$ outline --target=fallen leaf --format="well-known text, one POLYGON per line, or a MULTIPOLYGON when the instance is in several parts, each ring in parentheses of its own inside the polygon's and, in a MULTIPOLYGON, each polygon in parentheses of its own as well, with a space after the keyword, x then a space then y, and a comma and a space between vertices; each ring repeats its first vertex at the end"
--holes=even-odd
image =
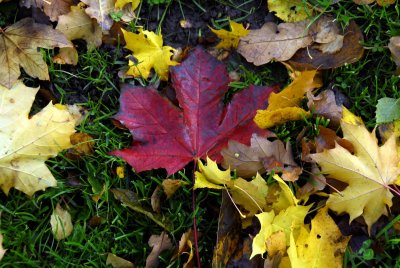
POLYGON ((102 33, 101 29, 95 20, 93 20, 85 13, 84 8, 80 5, 76 6, 71 6, 71 11, 67 14, 60 16, 56 29, 64 34, 68 40, 72 40, 81 39, 85 40, 89 51, 95 48, 100 46, 102 42, 102 33))
POLYGON ((393 36, 395 37, 391 37, 389 42, 388 47, 391 53, 392 57, 395 62, 397 67, 399 67, 400 65, 400 36, 393 36))
POLYGON ((121 105, 120 110, 115 117, 130 129, 136 142, 131 148, 112 152, 110 154, 124 158, 137 172, 158 168, 165 168, 170 175, 182 168, 190 161, 207 156, 220 162, 222 158, 219 151, 231 140, 236 140, 245 144, 249 142, 252 133, 262 134, 266 132, 258 128, 252 121, 256 108, 266 107, 268 95, 275 88, 252 86, 234 95, 232 101, 225 106, 222 102, 223 97, 228 89, 229 77, 224 65, 198 47, 190 55, 181 65, 172 68, 172 82, 181 108, 176 107, 154 90, 150 88, 136 87, 124 85, 120 99, 121 105))
POLYGON ((266 110, 258 110, 256 115, 253 121, 261 128, 269 128, 275 126, 275 125, 284 123, 290 120, 299 120, 309 115, 309 113, 301 108, 297 107, 300 103, 306 93, 318 87, 322 86, 322 82, 316 71, 305 71, 292 81, 292 83, 279 93, 271 93, 269 100, 269 104, 266 110))
MULTIPOLYGON (((376 3, 381 6, 385 6, 393 4, 397 1, 394 0, 376 0, 376 3)), ((353 2, 359 5, 371 4, 375 2, 375 0, 353 0, 353 2)))
POLYGON ((50 158, 54 157, 61 151, 71 147, 70 137, 75 131, 75 120, 68 111, 65 106, 49 104, 42 110, 29 118, 30 109, 38 89, 26 87, 21 81, 18 81, 11 90, 0 86, 0 97, 3 103, 0 109, 0 140, 1 148, 0 153, 1 165, 0 172, 2 175, 0 178, 0 187, 7 195, 11 187, 16 188, 31 197, 36 191, 43 190, 48 187, 54 187, 58 184, 44 162, 50 158))
POLYGON ((193 258, 194 254, 193 249, 193 242, 192 244, 193 237, 193 233, 192 229, 190 229, 182 235, 178 245, 178 249, 177 253, 170 259, 172 260, 176 259, 178 256, 182 256, 183 254, 187 254, 188 256, 187 261, 184 263, 183 268, 186 268, 193 267, 193 258))
POLYGON ((121 9, 126 5, 129 3, 131 3, 133 11, 134 10, 139 6, 140 2, 140 0, 116 0, 115 3, 115 8, 120 9, 121 9))
POLYGON ((148 244, 152 249, 146 260, 146 268, 158 267, 159 262, 158 258, 161 253, 166 250, 172 249, 172 243, 167 233, 163 232, 159 235, 152 235, 149 239, 148 244))
POLYGON ((182 185, 187 184, 187 182, 181 180, 171 179, 164 179, 162 183, 163 190, 167 197, 167 199, 170 199, 173 195, 182 185))
POLYGON ((70 7, 73 3, 75 1, 71 0, 54 0, 50 1, 44 0, 21 0, 20 5, 25 7, 28 8, 38 8, 44 11, 45 14, 49 17, 52 22, 57 21, 59 16, 67 13, 70 11, 70 7))
POLYGON ((289 256, 292 267, 300 268, 317 267, 342 267, 344 254, 348 243, 351 237, 349 236, 343 236, 333 220, 328 214, 328 210, 326 207, 319 210, 317 214, 311 222, 311 231, 309 232, 306 228, 302 227, 297 239, 291 233, 290 242, 290 246, 287 252, 289 256))
POLYGON ((302 21, 313 15, 312 14, 312 10, 307 9, 307 4, 301 0, 268 0, 268 9, 270 12, 274 12, 276 16, 286 22, 297 22, 302 21))
POLYGON ((355 150, 353 144, 349 141, 345 139, 341 138, 337 136, 335 131, 331 129, 323 127, 324 126, 318 126, 319 135, 315 138, 315 142, 316 152, 318 153, 322 152, 326 149, 331 149, 335 148, 336 144, 338 144, 349 151, 349 152, 353 154, 355 150))
POLYGON ((159 213, 161 212, 161 197, 162 191, 160 186, 158 185, 155 190, 154 190, 150 200, 151 200, 151 205, 154 212, 159 213))
POLYGON ((300 71, 317 69, 318 70, 322 70, 336 68, 340 67, 344 65, 353 63, 359 60, 363 56, 364 48, 361 44, 364 40, 362 32, 358 26, 354 21, 351 21, 349 25, 343 34, 344 38, 343 41, 343 45, 341 49, 335 53, 324 53, 319 49, 317 45, 298 50, 287 62, 293 69, 300 71))
POLYGON ((60 64, 64 64, 77 65, 78 61, 78 54, 77 50, 73 47, 72 48, 66 47, 68 48, 60 48, 59 53, 53 57, 52 61, 55 63, 60 64))
POLYGON ((288 60, 301 48, 306 47, 312 43, 312 38, 309 36, 307 28, 307 20, 295 23, 282 23, 278 25, 271 22, 264 24, 262 28, 257 30, 251 30, 247 36, 241 38, 237 50, 241 55, 245 57, 248 62, 252 62, 257 66, 268 63, 273 60, 278 61, 284 61, 288 60))
POLYGON ((36 23, 30 18, 26 18, 19 21, 5 29, 0 29, 0 84, 8 88, 11 88, 17 80, 20 75, 20 67, 22 67, 28 75, 43 80, 49 80, 48 68, 43 58, 42 52, 38 51, 38 47, 44 48, 65 47, 71 47, 72 45, 64 36, 63 34, 54 29, 50 26, 36 23))
POLYGON ((237 48, 239 44, 240 38, 246 36, 249 32, 249 30, 245 29, 242 24, 236 23, 236 22, 229 19, 229 23, 231 31, 227 31, 223 29, 217 30, 210 27, 211 31, 218 36, 221 40, 216 46, 216 48, 221 48, 226 49, 237 48))
POLYGON ((224 148, 221 153, 224 158, 222 165, 225 168, 230 168, 235 169, 238 176, 243 177, 253 177, 257 172, 261 174, 265 172, 286 172, 287 177, 293 171, 292 168, 297 167, 297 165, 293 158, 291 150, 290 143, 285 146, 281 140, 270 141, 266 138, 253 134, 251 140, 251 146, 247 146, 235 141, 229 141, 228 148, 224 148))
POLYGON ((73 226, 70 213, 66 210, 64 210, 58 203, 57 205, 51 216, 50 223, 52 228, 52 232, 56 239, 56 240, 60 240, 64 239, 69 236, 70 236, 73 230, 73 226))
POLYGON ((93 154, 94 138, 88 134, 80 132, 81 133, 74 133, 70 138, 71 144, 74 145, 73 150, 77 152, 80 155, 89 155, 93 154))
POLYGON ((332 90, 325 90, 316 96, 314 96, 311 92, 307 92, 308 103, 307 104, 308 108, 313 111, 314 114, 325 117, 325 118, 329 119, 333 126, 339 126, 342 115, 342 106, 337 105, 336 101, 335 94, 332 90))
POLYGON ((324 174, 329 174, 329 177, 347 183, 348 185, 343 192, 330 194, 327 204, 328 207, 338 213, 347 212, 350 217, 350 223, 357 217, 362 215, 366 222, 370 234, 372 224, 376 222, 381 215, 387 215, 387 207, 392 207, 392 195, 390 184, 397 183, 396 179, 400 173, 400 169, 398 165, 400 159, 397 153, 396 142, 394 135, 383 145, 378 147, 378 141, 375 135, 375 130, 370 134, 363 124, 351 124, 342 119, 341 126, 344 138, 352 143, 354 147, 354 155, 337 143, 334 149, 325 150, 321 153, 311 154, 311 158, 319 164, 324 174))
POLYGON ((7 249, 4 249, 3 246, 3 237, 1 233, 0 234, 0 260, 3 258, 5 253, 6 253, 7 249))
POLYGON ((128 32, 122 29, 126 43, 125 49, 126 48, 132 51, 137 63, 129 59, 129 65, 130 67, 126 74, 136 77, 142 77, 145 79, 149 78, 151 68, 153 68, 160 78, 162 80, 168 80, 168 70, 169 66, 174 66, 179 64, 178 62, 171 60, 173 54, 175 49, 169 46, 163 46, 163 39, 161 34, 158 35, 153 32, 139 28, 137 33, 128 32))
POLYGON ((327 53, 330 54, 338 52, 343 46, 344 37, 341 33, 341 31, 339 28, 339 23, 333 17, 329 16, 322 16, 310 26, 309 33, 313 38, 313 41, 320 44, 313 45, 323 53, 327 53))
POLYGON ((133 193, 135 192, 129 190, 116 188, 117 189, 113 189, 109 190, 113 193, 115 199, 116 199, 126 206, 137 212, 142 214, 146 216, 164 229, 168 231, 172 230, 172 225, 170 221, 165 217, 161 216, 163 215, 158 215, 152 212, 151 209, 143 207, 140 203, 137 197, 136 193, 133 193))
POLYGON ((389 98, 385 97, 378 100, 378 103, 376 107, 376 123, 379 124, 386 123, 390 123, 400 119, 400 99, 389 98))
POLYGON ((86 4, 88 6, 85 10, 86 13, 92 18, 96 19, 100 26, 102 30, 102 31, 106 32, 109 31, 113 23, 113 21, 110 15, 109 16, 110 12, 114 11, 114 4, 115 6, 114 0, 82 0, 82 2, 86 4))
POLYGON ((135 267, 133 263, 129 261, 117 256, 117 255, 110 253, 107 254, 106 265, 110 265, 114 268, 133 268, 135 267))

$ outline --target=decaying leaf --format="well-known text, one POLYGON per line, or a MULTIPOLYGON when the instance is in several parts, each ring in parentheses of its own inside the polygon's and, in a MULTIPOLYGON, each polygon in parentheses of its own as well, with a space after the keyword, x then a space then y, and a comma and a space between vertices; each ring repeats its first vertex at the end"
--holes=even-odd
POLYGON ((153 32, 139 28, 137 33, 128 32, 122 29, 126 43, 125 49, 126 48, 132 51, 137 63, 129 59, 129 65, 130 67, 126 74, 136 77, 142 77, 146 79, 150 76, 150 69, 154 68, 155 71, 159 76, 161 80, 168 80, 168 70, 169 66, 174 66, 179 64, 178 62, 171 60, 173 54, 175 49, 169 46, 163 46, 163 39, 161 34, 158 35, 153 32))
POLYGON ((172 230, 171 222, 167 218, 160 215, 158 215, 152 212, 151 209, 143 207, 140 203, 137 197, 136 193, 133 193, 135 192, 129 190, 116 188, 117 189, 110 189, 113 194, 115 199, 119 200, 122 204, 132 209, 133 210, 146 216, 164 229, 168 231, 172 230))
POLYGON ((339 106, 336 102, 335 93, 331 90, 325 90, 316 96, 314 96, 311 92, 307 92, 308 103, 307 104, 308 108, 313 111, 314 114, 322 116, 330 120, 333 126, 338 126, 342 117, 342 106, 339 106))
POLYGON ((79 154, 80 155, 89 155, 93 153, 94 140, 93 137, 86 133, 81 132, 79 133, 74 133, 70 138, 71 144, 74 145, 73 150, 79 154))
POLYGON ((57 205, 51 216, 50 223, 52 228, 52 232, 56 239, 59 240, 65 239, 67 237, 71 234, 73 230, 73 226, 71 217, 70 213, 66 210, 64 210, 58 203, 57 205))
POLYGON ((162 190, 160 186, 158 184, 155 190, 154 190, 150 200, 151 200, 151 206, 154 212, 159 213, 161 212, 161 198, 162 190))
POLYGON ((75 131, 75 120, 65 107, 61 105, 54 105, 50 103, 42 110, 30 118, 28 118, 31 106, 33 102, 38 89, 31 88, 24 86, 22 82, 18 81, 11 90, 0 86, 0 97, 2 100, 2 105, 0 109, 0 175, 0 187, 7 195, 12 186, 30 196, 37 191, 42 190, 48 187, 55 187, 57 183, 50 171, 46 166, 45 161, 50 158, 55 156, 61 151, 67 148, 71 147, 70 137, 75 131))
POLYGON ((183 268, 186 268, 193 267, 193 258, 194 254, 193 249, 193 241, 192 243, 193 237, 193 233, 192 229, 190 229, 182 235, 178 245, 178 249, 177 253, 170 259, 172 260, 176 259, 179 256, 186 254, 188 255, 187 260, 183 266, 183 268))
POLYGON ((268 10, 271 12, 275 12, 276 16, 286 22, 297 22, 302 21, 306 19, 312 15, 312 10, 308 9, 306 2, 299 0, 268 0, 268 10))
POLYGON ((302 227, 297 237, 292 233, 290 237, 290 248, 288 249, 288 253, 292 267, 300 268, 317 267, 342 267, 343 263, 343 258, 350 236, 343 236, 333 220, 328 214, 328 210, 326 207, 319 210, 317 214, 311 222, 311 231, 309 231, 304 227, 302 227))
POLYGON ((219 151, 231 140, 236 140, 247 145, 253 132, 262 136, 267 133, 256 126, 252 120, 256 109, 266 106, 269 94, 274 88, 252 86, 234 95, 231 102, 225 106, 221 100, 228 89, 229 77, 224 65, 198 47, 192 51, 187 59, 180 65, 171 68, 172 84, 175 89, 180 108, 174 105, 156 91, 150 88, 136 87, 124 85, 120 99, 122 104, 116 118, 130 129, 136 142, 131 148, 112 152, 111 154, 124 158, 138 172, 158 168, 165 168, 169 175, 183 168, 188 162, 209 156, 221 163, 222 157, 219 151))
POLYGON ((134 264, 131 262, 122 258, 117 256, 117 255, 110 253, 107 254, 106 265, 110 265, 114 268, 134 268, 134 264))
POLYGON ((88 50, 91 50, 95 48, 100 46, 102 42, 102 33, 101 29, 96 21, 92 19, 85 13, 84 8, 80 5, 76 6, 71 6, 71 11, 67 14, 60 16, 56 29, 64 34, 68 40, 82 39, 86 41, 88 50))
POLYGON ((278 25, 271 22, 264 24, 262 28, 257 30, 251 30, 247 36, 241 38, 237 51, 243 56, 245 57, 248 62, 251 62, 258 66, 259 65, 265 64, 273 60, 280 61, 284 61, 288 60, 301 48, 306 47, 312 43, 312 38, 309 36, 307 28, 307 20, 295 23, 282 23, 278 25))
POLYGON ((0 260, 3 258, 5 253, 6 253, 7 249, 4 249, 3 246, 3 237, 1 233, 0 234, 0 260))
POLYGON ((338 52, 342 48, 343 44, 344 37, 341 30, 339 28, 339 24, 333 17, 327 16, 322 16, 310 26, 309 33, 313 38, 313 41, 319 44, 314 44, 314 47, 318 49, 323 53, 327 53, 330 54, 338 52))
POLYGON ((392 57, 395 62, 398 68, 400 65, 400 36, 393 36, 395 37, 391 37, 389 42, 388 47, 391 53, 392 57))
POLYGON ((223 29, 217 30, 210 28, 212 32, 216 34, 221 40, 216 46, 216 48, 222 48, 226 49, 237 48, 239 44, 240 38, 246 36, 249 32, 249 30, 245 29, 242 24, 236 23, 235 21, 229 20, 229 24, 231 29, 231 31, 227 31, 223 29))
POLYGON ((300 103, 306 93, 318 87, 322 86, 322 82, 316 71, 304 71, 289 85, 285 89, 278 93, 271 93, 269 100, 269 105, 266 110, 258 110, 254 120, 257 125, 261 128, 269 128, 278 124, 284 123, 290 120, 299 120, 309 115, 309 113, 301 108, 297 107, 300 103))
POLYGON ((152 249, 146 260, 146 268, 158 267, 159 260, 158 259, 159 256, 163 251, 168 250, 173 248, 172 243, 167 233, 163 232, 159 235, 152 235, 149 239, 148 244, 152 249))
POLYGON ((114 0, 82 0, 83 4, 84 3, 89 6, 84 11, 92 18, 96 19, 100 26, 103 31, 105 32, 109 31, 113 23, 113 21, 110 15, 109 15, 114 9, 114 4, 115 6, 114 0))
POLYGON ((73 47, 69 47, 65 48, 60 48, 59 53, 52 58, 53 62, 59 64, 64 64, 77 65, 78 61, 78 54, 77 50, 73 47))
POLYGON ((350 222, 358 216, 363 216, 368 226, 369 233, 371 230, 372 224, 376 222, 381 215, 387 215, 387 207, 392 207, 392 195, 390 184, 400 184, 396 180, 400 172, 398 165, 400 159, 397 153, 396 141, 394 136, 388 139, 383 146, 378 146, 378 141, 375 135, 375 131, 369 133, 365 126, 359 123, 353 124, 348 121, 355 121, 348 114, 346 119, 341 120, 341 126, 344 138, 351 142, 354 147, 354 155, 337 143, 334 149, 325 150, 321 153, 311 154, 312 159, 320 165, 323 173, 328 174, 330 177, 348 184, 344 191, 331 194, 327 202, 328 207, 338 213, 342 213, 347 212, 350 216, 350 222))
POLYGON ((343 45, 341 49, 335 53, 324 53, 319 49, 319 45, 313 46, 298 50, 287 62, 293 69, 300 71, 316 69, 321 70, 337 68, 346 64, 350 64, 356 62, 363 56, 364 48, 360 43, 364 40, 362 32, 355 22, 351 21, 349 25, 343 34, 344 38, 343 41, 343 45))
POLYGON ((221 153, 224 158, 222 165, 225 168, 231 168, 236 170, 238 176, 245 177, 251 177, 258 173, 271 172, 273 171, 278 173, 283 172, 288 176, 293 173, 296 168, 299 168, 293 158, 290 143, 286 143, 286 148, 284 144, 281 140, 270 141, 266 138, 253 134, 251 140, 251 146, 247 146, 235 141, 230 141, 228 144, 228 148, 223 149, 221 153))
POLYGON ((50 1, 44 0, 21 0, 19 5, 29 8, 39 8, 43 10, 45 14, 49 17, 51 21, 57 21, 59 16, 67 13, 70 11, 70 7, 73 3, 75 1, 71 0, 54 0, 50 1))
POLYGON ((17 80, 20 75, 20 67, 22 67, 28 75, 43 80, 49 80, 48 67, 43 59, 43 55, 38 51, 38 47, 44 48, 65 47, 71 47, 72 45, 65 37, 63 34, 54 29, 50 26, 36 23, 30 18, 25 18, 8 27, 4 30, 0 28, 0 84, 8 88, 11 88, 17 80))
POLYGON ((163 190, 167 197, 167 199, 171 198, 173 195, 182 185, 187 184, 187 182, 181 180, 171 179, 164 179, 162 183, 163 190))

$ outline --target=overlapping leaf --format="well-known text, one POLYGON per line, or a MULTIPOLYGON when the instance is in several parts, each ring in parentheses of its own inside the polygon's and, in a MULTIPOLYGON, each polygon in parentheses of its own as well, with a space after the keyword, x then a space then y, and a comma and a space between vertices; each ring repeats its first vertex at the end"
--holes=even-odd
POLYGON ((173 173, 184 167, 189 161, 207 156, 221 161, 220 151, 230 139, 248 144, 252 133, 264 134, 252 121, 256 109, 267 106, 267 99, 274 88, 252 86, 235 95, 230 103, 225 106, 222 102, 224 95, 228 89, 229 77, 225 66, 200 48, 195 48, 182 64, 172 68, 172 83, 175 88, 180 107, 179 109, 153 89, 140 87, 124 86, 121 96, 121 105, 119 113, 115 117, 131 130, 135 142, 131 148, 112 152, 113 155, 120 156, 130 163, 137 172, 158 168, 166 168, 169 174, 173 173))

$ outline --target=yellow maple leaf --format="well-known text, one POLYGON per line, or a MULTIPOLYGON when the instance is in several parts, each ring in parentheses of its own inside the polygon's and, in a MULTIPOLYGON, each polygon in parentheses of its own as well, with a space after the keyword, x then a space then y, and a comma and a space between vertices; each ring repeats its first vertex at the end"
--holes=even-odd
POLYGON ((67 109, 59 108, 51 103, 47 105, 44 109, 30 118, 28 118, 31 106, 33 102, 38 89, 30 88, 25 86, 19 80, 11 90, 0 86, 0 98, 2 102, 0 110, 0 187, 7 195, 12 186, 30 196, 35 192, 39 190, 43 190, 48 187, 54 187, 57 183, 53 176, 45 164, 46 160, 57 155, 62 150, 71 147, 70 137, 74 132, 75 122, 74 118, 67 109))
POLYGON ((275 15, 281 19, 286 22, 297 22, 302 21, 306 19, 312 15, 308 9, 304 1, 300 0, 268 0, 268 10, 271 12, 275 12, 275 15))
POLYGON ((168 80, 168 70, 169 66, 174 66, 179 64, 178 62, 170 60, 175 49, 169 46, 163 46, 163 41, 161 33, 158 35, 153 32, 141 29, 138 30, 138 34, 126 31, 122 29, 126 43, 125 49, 126 48, 132 51, 135 58, 136 58, 137 62, 129 60, 129 65, 130 67, 126 74, 136 77, 142 77, 146 79, 149 77, 151 68, 153 68, 160 78, 162 80, 168 80))
POLYGON ((248 35, 249 31, 243 27, 243 25, 229 19, 229 23, 231 30, 232 31, 228 31, 223 29, 217 30, 210 27, 211 31, 217 35, 221 40, 216 46, 216 48, 230 49, 231 48, 237 48, 239 44, 240 38, 248 35))
POLYGON ((311 231, 308 231, 303 225, 297 238, 297 240, 293 232, 290 236, 290 246, 287 251, 291 262, 291 267, 301 268, 336 267, 342 267, 343 263, 343 258, 345 250, 350 239, 350 236, 347 237, 343 236, 333 220, 328 214, 328 210, 326 207, 320 210, 315 217, 311 222, 311 231))
POLYGON ((310 114, 302 108, 297 107, 307 92, 319 87, 322 86, 322 82, 318 75, 316 70, 311 71, 305 71, 299 74, 285 89, 278 93, 271 93, 268 106, 266 110, 258 110, 256 115, 253 121, 261 128, 269 128, 275 126, 275 125, 284 123, 290 120, 299 120, 310 114))
POLYGON ((354 155, 337 143, 334 149, 325 150, 321 153, 311 154, 312 159, 320 165, 323 173, 328 174, 332 178, 349 184, 342 192, 331 194, 327 202, 328 207, 338 213, 342 213, 347 212, 350 216, 350 222, 357 217, 362 215, 366 222, 370 232, 372 224, 376 222, 381 215, 387 215, 387 208, 392 206, 392 196, 390 184, 398 183, 396 180, 400 172, 398 165, 400 159, 397 153, 396 141, 394 136, 390 137, 382 146, 378 146, 378 142, 374 130, 371 134, 363 124, 358 124, 348 123, 342 120, 341 125, 344 138, 352 143, 354 148, 354 155))

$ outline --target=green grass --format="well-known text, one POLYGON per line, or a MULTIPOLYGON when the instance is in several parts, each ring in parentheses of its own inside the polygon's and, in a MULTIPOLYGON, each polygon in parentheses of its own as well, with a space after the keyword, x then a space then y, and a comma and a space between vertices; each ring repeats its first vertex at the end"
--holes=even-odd
MULTIPOLYGON (((98 49, 88 52, 83 48, 79 55, 79 65, 75 67, 53 64, 50 58, 56 54, 51 50, 42 50, 49 67, 52 87, 47 89, 63 103, 79 103, 87 112, 77 131, 90 134, 94 141, 94 153, 77 159, 68 158, 67 151, 46 162, 58 182, 58 187, 39 192, 30 198, 15 190, 11 190, 8 196, 0 192, 0 230, 4 237, 4 246, 8 251, 0 263, 0 267, 73 267, 78 266, 105 267, 107 253, 113 253, 134 262, 140 267, 144 266, 146 258, 151 249, 146 245, 151 234, 159 234, 163 231, 161 227, 142 214, 135 212, 117 201, 109 190, 115 188, 129 189, 137 193, 141 206, 150 207, 150 198, 154 190, 167 175, 161 170, 137 174, 122 160, 109 155, 109 151, 129 147, 131 140, 131 135, 128 130, 120 129, 113 124, 112 117, 119 109, 119 84, 121 80, 115 74, 126 65, 125 53, 120 46, 113 49, 98 49), (57 203, 69 208, 72 215, 74 230, 71 236, 62 241, 56 241, 51 232, 50 217, 57 203), (118 166, 124 167, 126 177, 119 179, 115 171, 118 166), (97 203, 92 199, 104 185, 106 190, 97 203), (101 222, 97 225, 90 224, 93 217, 101 217, 101 222)), ((367 37, 363 45, 367 48, 361 61, 324 73, 324 85, 331 83, 349 98, 352 104, 350 108, 355 114, 360 115, 371 129, 375 126, 375 107, 380 97, 400 98, 399 77, 395 75, 395 65, 386 46, 391 36, 400 34, 399 9, 396 5, 386 8, 375 5, 367 6, 358 6, 348 1, 342 1, 332 6, 329 1, 309 1, 327 14, 332 14, 344 27, 352 20, 356 20, 367 37)), ((400 263, 398 256, 400 241, 392 226, 399 222, 398 216, 375 236, 366 241, 358 252, 347 251, 345 261, 348 267, 362 267, 371 263, 392 268, 400 263), (380 245, 380 251, 375 250, 376 245, 380 245)), ((203 189, 197 192, 197 203, 195 214, 201 236, 199 245, 202 262, 208 267, 212 257, 212 250, 216 240, 217 224, 220 201, 220 192, 203 189)), ((172 177, 189 182, 169 200, 162 200, 161 213, 173 223, 171 238, 176 245, 182 234, 192 227, 191 188, 191 166, 172 177)), ((279 62, 255 67, 244 62, 239 56, 229 63, 229 70, 238 72, 242 80, 231 83, 230 95, 245 88, 250 84, 262 85, 278 83, 285 85, 290 81, 279 62)), ((317 125, 327 125, 322 118, 311 118, 303 121, 290 122, 272 129, 280 139, 296 144, 296 135, 306 128, 306 137, 316 136, 317 125)), ((172 251, 161 254, 161 267, 181 267, 185 261, 185 257, 170 262, 172 251)), ((0 28, 14 21, 14 16, 1 10, 0 28)), ((150 81, 134 80, 135 85, 146 85, 159 82, 156 78, 150 81)), ((25 77, 25 84, 37 87, 37 80, 25 77)), ((226 16, 213 23, 217 26, 226 26, 226 16)), ((36 112, 47 103, 37 102, 32 110, 36 112)), ((200 12, 204 1, 193 1, 200 12)), ((219 1, 241 9, 234 1, 219 1)), ((165 13, 160 13, 158 25, 162 26, 165 13)), ((182 7, 187 5, 182 0, 182 7)), ((138 22, 130 27, 135 28, 138 22)))

